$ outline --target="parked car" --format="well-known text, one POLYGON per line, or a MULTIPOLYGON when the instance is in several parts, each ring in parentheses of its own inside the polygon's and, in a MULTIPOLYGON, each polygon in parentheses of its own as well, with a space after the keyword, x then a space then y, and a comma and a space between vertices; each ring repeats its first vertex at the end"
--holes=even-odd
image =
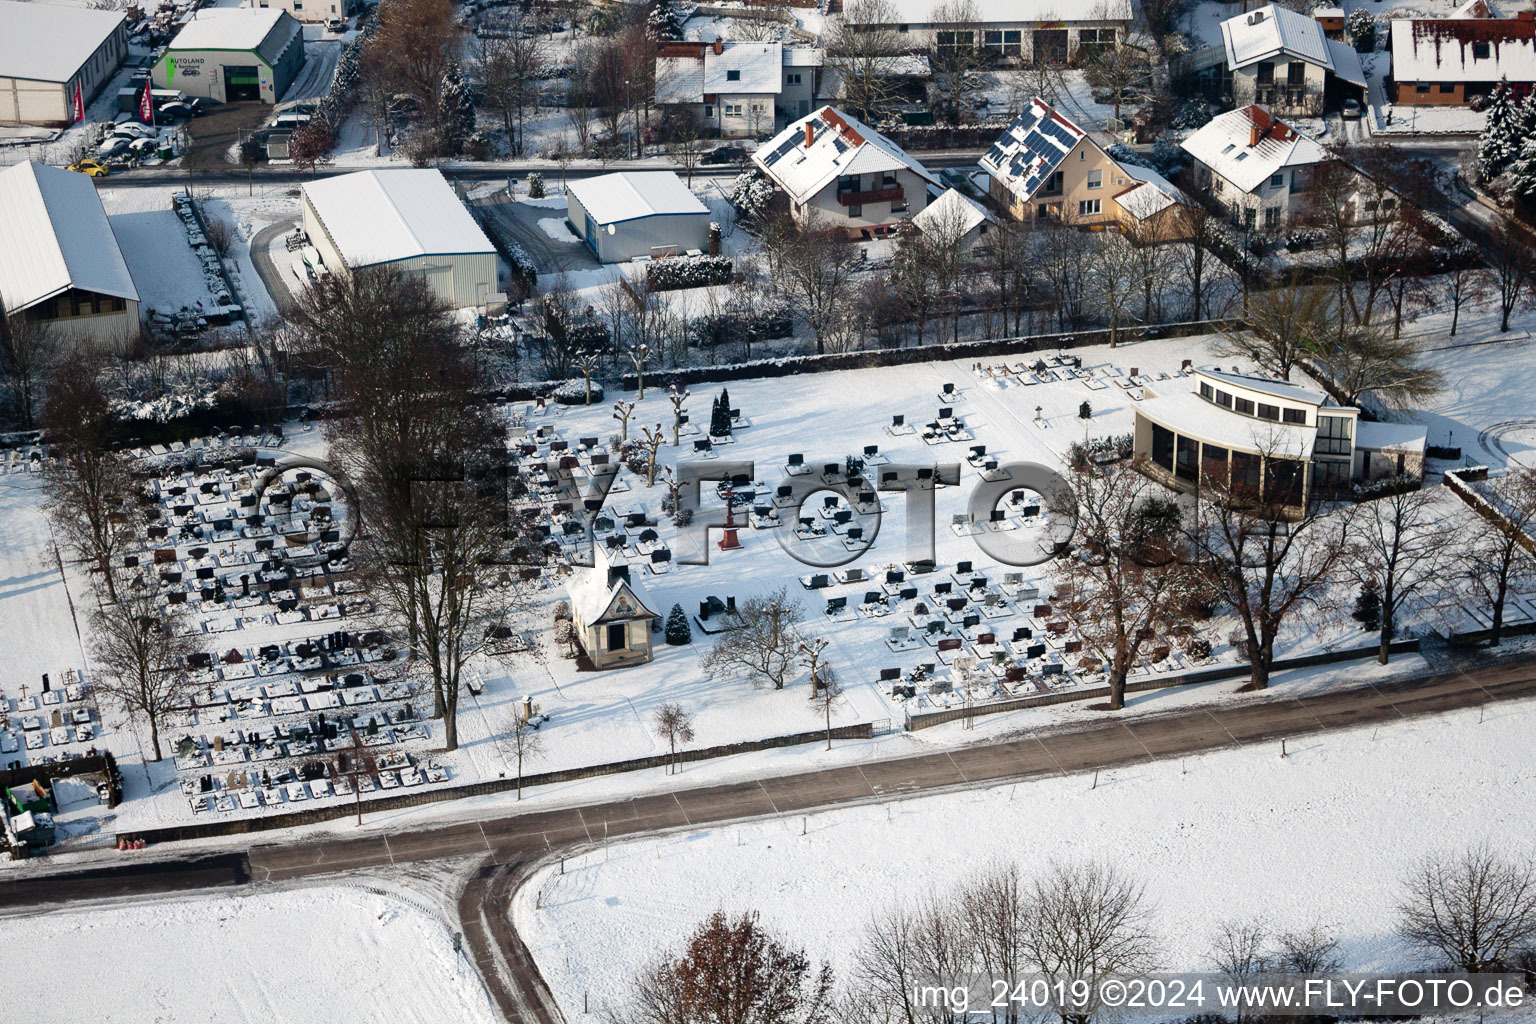
POLYGON ((97 157, 106 158, 127 150, 131 140, 125 137, 117 135, 107 137, 97 148, 97 157))
POLYGON ((141 139, 154 139, 158 137, 157 130, 147 125, 135 122, 125 122, 115 126, 112 131, 112 136, 120 137, 131 141, 141 139))
POLYGON ((340 34, 346 31, 348 26, 346 19, 338 18, 332 18, 327 23, 327 28, 333 33, 340 34))
POLYGON ((194 109, 191 104, 180 101, 172 101, 164 104, 157 109, 157 117, 172 120, 181 120, 190 119, 194 114, 194 109))
POLYGON ((1362 115, 1362 107, 1358 100, 1351 98, 1345 98, 1342 103, 1341 116, 1344 119, 1360 119, 1362 115))
POLYGON ((109 173, 107 167, 99 161, 93 158, 86 158, 68 166, 67 170, 86 174, 92 177, 105 176, 109 173))
POLYGON ((155 154, 159 147, 159 139, 152 137, 134 139, 129 145, 129 150, 135 156, 141 158, 155 154))

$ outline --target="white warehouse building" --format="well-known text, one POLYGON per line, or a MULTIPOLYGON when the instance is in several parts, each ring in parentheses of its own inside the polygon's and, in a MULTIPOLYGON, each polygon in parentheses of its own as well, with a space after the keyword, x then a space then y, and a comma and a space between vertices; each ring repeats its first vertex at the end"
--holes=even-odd
POLYGON ((86 107, 118 70, 128 51, 128 41, 125 16, 121 11, 96 10, 74 5, 0 0, 0 107, 0 124, 26 124, 59 127, 76 120, 77 106, 86 107))
POLYGON ((621 262, 640 256, 675 255, 708 247, 710 216, 708 209, 673 172, 618 172, 568 183, 568 218, 574 229, 601 262, 621 262))
POLYGON ((495 248, 442 174, 434 169, 393 169, 356 172, 309 182, 302 187, 303 228, 329 271, 342 273, 370 266, 391 265, 423 275, 436 294, 454 308, 483 307, 502 298, 498 286, 498 259, 495 248))

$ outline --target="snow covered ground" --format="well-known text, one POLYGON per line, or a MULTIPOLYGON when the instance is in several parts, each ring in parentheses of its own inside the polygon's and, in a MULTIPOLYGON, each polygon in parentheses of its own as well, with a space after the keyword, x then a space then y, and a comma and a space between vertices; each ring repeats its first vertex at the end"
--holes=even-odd
POLYGON ((1525 796, 1536 777, 1527 750, 1536 702, 1519 702, 1399 724, 1293 740, 1284 759, 1271 747, 1254 747, 1119 769, 1092 779, 1074 776, 996 788, 690 832, 597 850, 536 875, 519 893, 513 918, 568 1017, 575 1019, 586 993, 597 1016, 623 1007, 632 974, 663 950, 676 949, 699 920, 715 910, 760 912, 762 923, 846 976, 868 915, 898 901, 945 891, 970 873, 1000 861, 1017 862, 1026 873, 1053 860, 1107 859, 1146 885, 1161 943, 1161 969, 1209 969, 1206 954, 1214 929, 1224 920, 1267 921, 1273 930, 1303 928, 1318 920, 1338 935, 1345 970, 1376 971, 1415 966, 1394 932, 1397 881, 1416 858, 1487 839, 1516 856, 1536 826, 1536 805, 1525 796))
POLYGON ((85 1021, 205 1020, 257 1024, 302 1024, 330 1014, 339 1019, 423 1024, 449 1020, 478 1024, 500 1020, 479 977, 465 957, 457 953, 442 919, 399 899, 358 888, 330 887, 118 905, 111 908, 47 913, 26 917, 0 917, 0 947, 25 951, 31 964, 49 965, 41 982, 8 1003, 36 1024, 85 1021))

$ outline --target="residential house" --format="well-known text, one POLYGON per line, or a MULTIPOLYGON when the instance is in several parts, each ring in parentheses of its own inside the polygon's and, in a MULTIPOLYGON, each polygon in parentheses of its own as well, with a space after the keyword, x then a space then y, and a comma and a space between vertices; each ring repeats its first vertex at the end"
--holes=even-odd
POLYGON ((655 70, 655 100, 658 108, 691 110, 707 130, 725 137, 758 137, 773 132, 789 120, 809 114, 815 98, 822 51, 812 47, 787 47, 777 42, 730 42, 718 39, 713 42, 668 42, 659 44, 655 70))
POLYGON ((622 667, 650 662, 653 655, 651 628, 658 615, 648 604, 648 597, 640 583, 632 579, 629 565, 611 563, 606 552, 598 547, 593 567, 575 569, 568 587, 573 624, 578 642, 596 668, 622 667))
POLYGON ((1038 97, 1010 125, 979 161, 989 176, 989 196, 1012 219, 1028 223, 1053 220, 1089 227, 1119 225, 1125 217, 1117 199, 1152 179, 1137 177, 1116 162, 1082 128, 1038 97))
POLYGON ((958 236, 963 249, 970 250, 982 242, 997 225, 997 221, 984 206, 955 189, 951 188, 941 194, 925 208, 912 218, 913 226, 924 233, 936 232, 942 237, 958 236))
POLYGON ((1273 231, 1285 228, 1305 211, 1305 192, 1314 167, 1326 158, 1322 147, 1256 104, 1220 115, 1184 140, 1181 146, 1194 160, 1193 175, 1198 186, 1231 212, 1233 222, 1247 228, 1273 231))
POLYGON ((892 0, 894 28, 913 50, 950 47, 980 47, 992 50, 1003 60, 1052 64, 1076 63, 1096 47, 1116 46, 1129 34, 1133 15, 1129 0, 1063 3, 1058 0, 973 0, 974 19, 968 17, 964 23, 949 23, 935 17, 941 5, 937 0, 892 0))
POLYGON ((1314 497, 1339 493, 1354 483, 1405 474, 1422 476, 1427 431, 1422 426, 1361 421, 1358 408, 1341 404, 1321 390, 1270 378, 1198 368, 1193 374, 1143 388, 1144 398, 1134 406, 1133 451, 1140 469, 1176 490, 1193 491, 1201 487, 1250 488, 1296 513, 1308 506, 1314 497))
POLYGON ((1506 80, 1515 99, 1524 99, 1536 85, 1536 12, 1526 9, 1513 18, 1494 18, 1469 15, 1447 19, 1393 19, 1390 34, 1392 79, 1396 104, 1405 106, 1464 105, 1476 97, 1489 95, 1501 80, 1506 80))
POLYGON ((753 164, 788 195, 791 216, 803 229, 840 228, 855 237, 868 238, 893 232, 897 225, 928 205, 928 187, 941 188, 937 178, 904 150, 858 120, 825 105, 807 117, 796 121, 760 148, 753 156, 753 164))
POLYGON ((1327 37, 1322 22, 1274 4, 1229 18, 1221 26, 1233 102, 1240 107, 1257 103, 1286 116, 1318 116, 1345 95, 1359 99, 1366 85, 1360 57, 1350 45, 1327 37))

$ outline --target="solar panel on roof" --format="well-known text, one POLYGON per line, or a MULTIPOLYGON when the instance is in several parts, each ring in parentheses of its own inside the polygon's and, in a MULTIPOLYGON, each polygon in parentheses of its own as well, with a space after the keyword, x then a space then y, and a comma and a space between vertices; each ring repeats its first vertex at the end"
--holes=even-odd
POLYGON ((1048 121, 1041 125, 1041 131, 1051 138, 1060 142, 1069 149, 1078 141, 1060 124, 1053 121, 1048 121))
POLYGON ((832 141, 837 153, 840 155, 848 150, 849 146, 841 136, 835 136, 832 141))

